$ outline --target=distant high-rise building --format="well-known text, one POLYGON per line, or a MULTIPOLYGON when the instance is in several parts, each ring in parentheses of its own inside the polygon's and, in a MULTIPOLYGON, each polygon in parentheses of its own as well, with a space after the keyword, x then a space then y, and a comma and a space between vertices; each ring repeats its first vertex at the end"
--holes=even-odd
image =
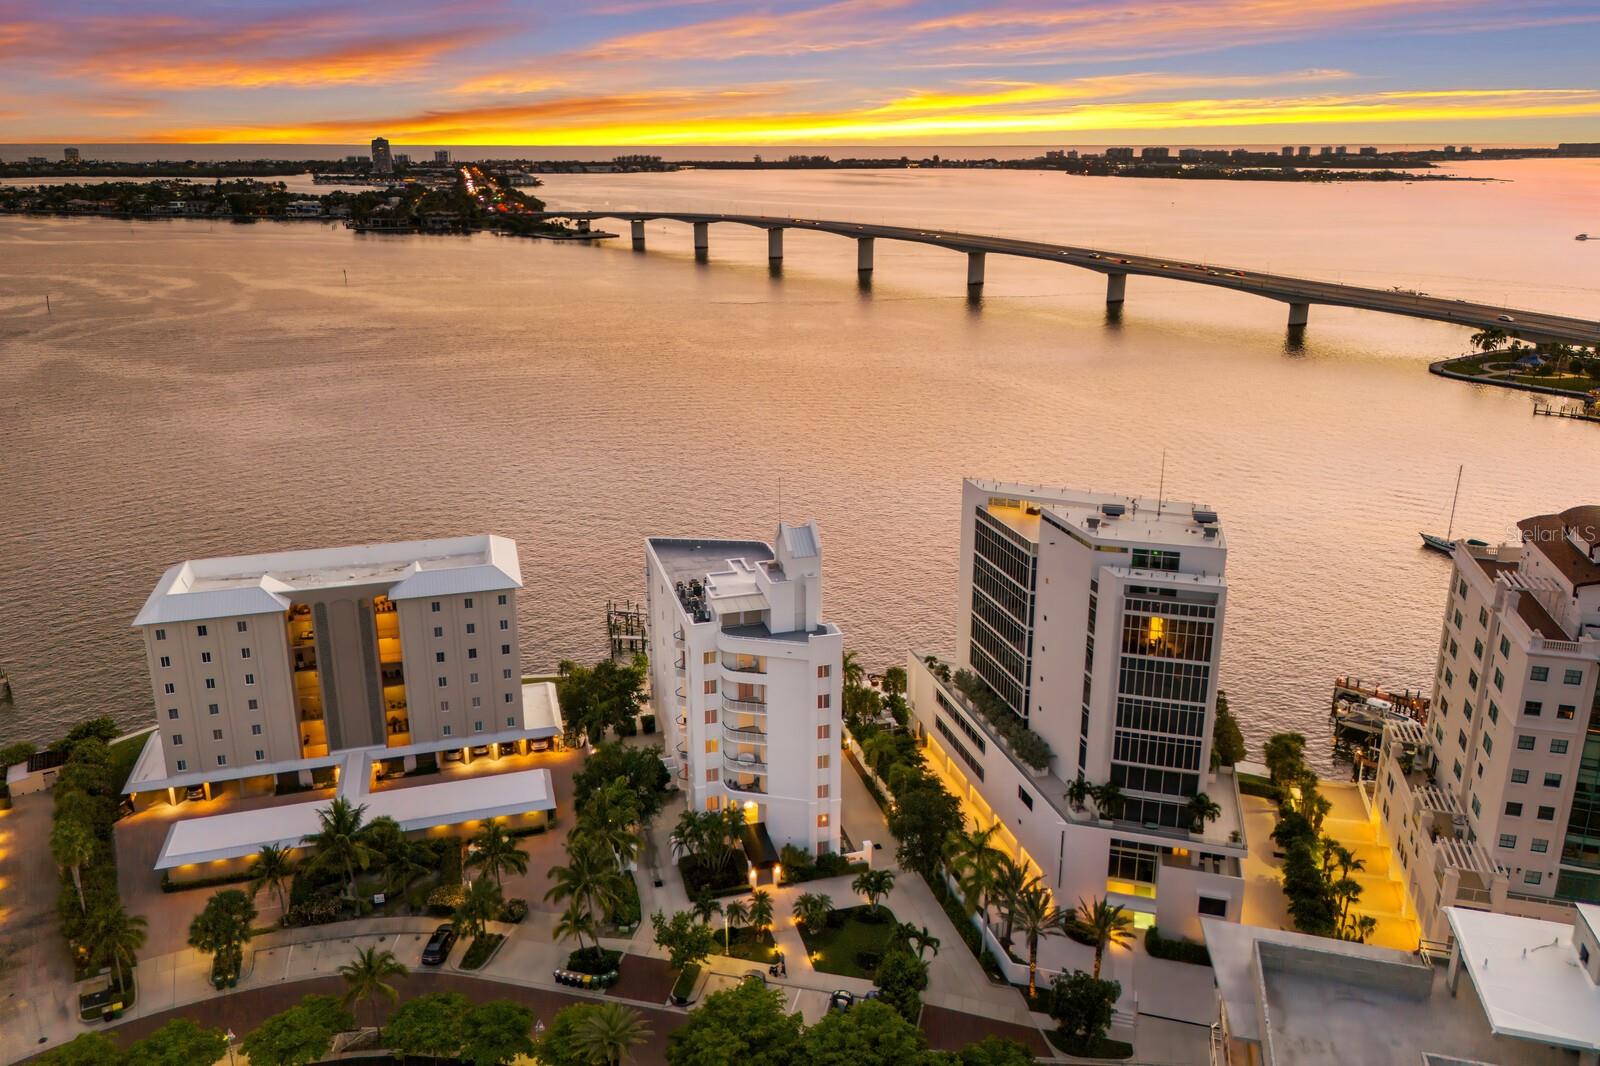
POLYGON ((389 142, 384 137, 376 137, 371 142, 371 159, 373 172, 381 174, 388 174, 393 172, 393 159, 391 154, 389 142))
POLYGON ((1199 149, 1191 148, 1179 149, 1178 158, 1181 160, 1198 160, 1201 154, 1199 149))
POLYGON ((1283 146, 1281 150, 1281 155, 1286 158, 1294 156, 1294 146, 1283 146))
POLYGON ((1297 156, 1301 158, 1306 158, 1310 156, 1311 150, 1309 146, 1302 145, 1297 148, 1297 156))
POLYGON ((1142 159, 1146 161, 1164 161, 1170 159, 1170 149, 1166 147, 1156 147, 1152 146, 1143 148, 1140 154, 1142 159))
POLYGON ((81 161, 80 149, 73 147, 68 147, 64 149, 64 160, 68 163, 77 163, 81 161))
POLYGON ((350 166, 355 167, 360 165, 368 161, 368 157, 361 155, 347 155, 345 158, 345 163, 350 166))
POLYGON ((1331 157, 1333 154, 1333 150, 1332 146, 1321 146, 1319 153, 1319 157, 1331 157))
POLYGON ((451 163, 451 154, 449 150, 443 149, 434 150, 433 157, 434 164, 447 165, 451 163))
POLYGON ((1340 145, 1335 148, 1335 156, 1345 156, 1349 154, 1347 146, 1340 145))
POLYGON ((1134 149, 1130 147, 1114 147, 1106 149, 1105 156, 1108 160, 1130 160, 1134 158, 1134 149))
POLYGON ((26 158, 29 165, 45 165, 48 161, 47 157, 41 156, 30 156, 26 158))
POLYGON ((1364 146, 1359 149, 1359 155, 1365 157, 1377 156, 1378 152, 1376 146, 1364 146))
POLYGON ((403 166, 409 166, 411 162, 411 158, 409 154, 405 153, 396 153, 393 158, 395 164, 403 166))

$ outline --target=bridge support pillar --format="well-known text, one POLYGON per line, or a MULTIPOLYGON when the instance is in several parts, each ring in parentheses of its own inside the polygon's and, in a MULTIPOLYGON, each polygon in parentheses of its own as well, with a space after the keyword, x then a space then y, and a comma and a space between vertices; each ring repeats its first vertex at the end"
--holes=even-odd
POLYGON ((1309 305, 1305 303, 1290 303, 1288 322, 1289 327, 1304 327, 1308 321, 1308 313, 1309 305))
POLYGON ((577 220, 577 228, 579 232, 588 233, 591 229, 591 220, 587 218, 584 218, 577 220))
POLYGON ((874 238, 870 237, 857 238, 858 251, 857 258, 858 274, 864 275, 871 274, 874 268, 874 238))
POLYGON ((643 220, 636 219, 631 221, 631 230, 632 246, 634 250, 639 251, 645 250, 645 224, 643 220))
POLYGON ((1106 301, 1108 305, 1120 305, 1125 301, 1126 283, 1127 274, 1122 273, 1107 273, 1107 290, 1106 301))
POLYGON ((693 239, 694 249, 697 257, 704 258, 708 251, 708 222, 695 222, 693 226, 693 239))
POLYGON ((767 230, 768 238, 768 254, 769 262, 781 262, 783 258, 783 244, 784 230, 780 227, 775 227, 767 230))
POLYGON ((969 290, 980 289, 984 285, 985 277, 985 252, 968 252, 967 284, 969 290))

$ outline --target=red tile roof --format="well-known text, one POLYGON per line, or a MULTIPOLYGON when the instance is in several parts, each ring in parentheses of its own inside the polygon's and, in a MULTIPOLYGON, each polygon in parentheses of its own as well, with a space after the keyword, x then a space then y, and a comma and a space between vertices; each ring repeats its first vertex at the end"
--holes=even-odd
POLYGON ((1592 546, 1600 542, 1600 505, 1581 505, 1559 513, 1532 517, 1518 522, 1525 544, 1539 551, 1577 588, 1600 584, 1600 565, 1576 548, 1567 537, 1567 530, 1575 529, 1580 539, 1592 546))

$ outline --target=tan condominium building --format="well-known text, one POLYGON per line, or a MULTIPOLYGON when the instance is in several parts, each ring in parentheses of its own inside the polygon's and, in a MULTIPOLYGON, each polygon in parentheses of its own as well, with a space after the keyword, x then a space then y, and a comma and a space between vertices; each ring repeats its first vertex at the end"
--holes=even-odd
POLYGON ((1432 716, 1424 727, 1408 722, 1387 725, 1377 777, 1370 785, 1426 939, 1445 940, 1450 934, 1444 910, 1453 905, 1545 916, 1554 907, 1600 901, 1600 551, 1600 506, 1589 505, 1519 521, 1520 543, 1488 549, 1457 541, 1438 645, 1432 716))
POLYGON ((443 749, 503 739, 524 726, 516 596, 522 584, 516 544, 503 536, 479 536, 191 560, 168 568, 133 622, 144 643, 167 778, 235 778, 254 767, 267 772, 361 748, 443 749))

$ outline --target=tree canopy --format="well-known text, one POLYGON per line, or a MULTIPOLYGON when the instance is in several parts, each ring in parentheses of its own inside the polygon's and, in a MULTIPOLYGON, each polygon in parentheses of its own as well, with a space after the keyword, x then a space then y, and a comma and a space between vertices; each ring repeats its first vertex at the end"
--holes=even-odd
POLYGON ((643 687, 647 673, 647 663, 643 656, 637 656, 626 666, 605 658, 590 668, 566 659, 559 663, 557 689, 565 731, 564 738, 569 745, 576 745, 585 738, 593 744, 601 741, 609 730, 616 730, 635 719, 644 701, 643 687))
POLYGON ((464 1039, 463 1022, 468 1009, 468 1001, 460 993, 447 992, 424 994, 401 1004, 392 1014, 384 1032, 385 1042, 390 1049, 403 1055, 451 1057, 462 1047, 464 1039))
POLYGON ((603 789, 610 782, 622 780, 638 802, 640 823, 647 824, 659 813, 665 802, 671 777, 657 750, 650 748, 627 746, 618 741, 609 741, 600 744, 585 762, 583 767, 573 778, 574 809, 583 810, 589 797, 603 789))
POLYGON ((919 1029, 908 1022, 892 1007, 880 1001, 868 1000, 857 1004, 846 1012, 831 1011, 805 1033, 801 1060, 809 1066, 904 1066, 922 1062, 927 1054, 925 1037, 919 1029))
POLYGON ((512 1061, 519 1056, 531 1056, 535 1048, 531 1033, 535 1015, 528 1008, 506 1000, 496 1000, 473 1006, 462 1020, 460 1057, 474 1066, 499 1066, 512 1061))
POLYGON ((756 982, 746 982, 708 996, 668 1038, 667 1059, 671 1066, 781 1066, 806 1061, 800 1054, 804 1029, 800 1013, 785 1014, 782 993, 756 982))
POLYGON ((192 1066, 196 1064, 217 1062, 227 1054, 228 1039, 222 1030, 204 1028, 190 1019, 180 1017, 172 1020, 130 1047, 125 1058, 121 1060, 124 1066, 192 1066))
POLYGON ((306 1066, 327 1057, 335 1034, 354 1028, 354 1017, 331 995, 308 995, 298 1004, 267 1020, 244 1038, 243 1049, 253 1066, 306 1066))

